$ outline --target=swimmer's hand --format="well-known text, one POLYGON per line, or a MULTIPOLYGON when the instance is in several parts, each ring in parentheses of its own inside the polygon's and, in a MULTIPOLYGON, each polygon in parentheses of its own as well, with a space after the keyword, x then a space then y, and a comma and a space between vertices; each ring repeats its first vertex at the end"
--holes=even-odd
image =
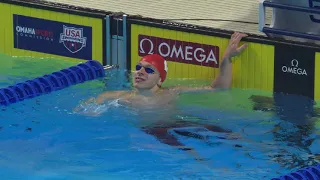
POLYGON ((248 35, 243 33, 237 32, 236 32, 233 34, 232 35, 227 48, 226 49, 223 57, 229 59, 230 59, 238 55, 245 50, 248 46, 248 44, 243 44, 243 45, 239 47, 239 44, 242 38, 247 37, 248 35))
POLYGON ((99 95, 97 98, 93 97, 92 97, 85 101, 80 103, 77 107, 73 108, 73 113, 85 115, 94 116, 98 116, 108 108, 108 105, 104 104, 109 100, 113 100, 125 97, 129 94, 127 91, 109 91, 99 95))
POLYGON ((90 98, 84 102, 80 103, 81 104, 85 105, 93 103, 96 104, 102 104, 107 100, 117 99, 123 95, 124 95, 126 91, 109 91, 105 92, 99 95, 97 98, 93 97, 90 98))
POLYGON ((93 96, 91 99, 90 97, 87 101, 83 102, 80 102, 80 103, 77 107, 73 108, 73 113, 78 114, 93 116, 97 116, 100 114, 98 113, 93 111, 84 113, 86 110, 84 109, 89 108, 87 107, 91 104, 96 104, 97 106, 96 100, 93 96))
POLYGON ((88 116, 99 116, 103 114, 103 113, 109 109, 110 105, 111 104, 103 104, 105 103, 100 104, 96 103, 96 99, 95 98, 91 98, 85 102, 79 104, 77 107, 73 108, 73 113, 88 116))

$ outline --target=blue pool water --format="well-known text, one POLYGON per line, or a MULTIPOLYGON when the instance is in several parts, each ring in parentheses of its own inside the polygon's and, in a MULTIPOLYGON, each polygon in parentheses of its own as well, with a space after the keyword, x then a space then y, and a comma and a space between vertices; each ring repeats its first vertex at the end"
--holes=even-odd
MULTIPOLYGON (((0 108, 0 176, 4 179, 27 179, 33 180, 48 179, 52 180, 69 179, 73 180, 84 179, 200 179, 270 179, 296 170, 303 167, 314 165, 320 161, 318 114, 317 108, 310 110, 310 101, 303 97, 276 95, 276 104, 272 103, 269 93, 258 91, 235 89, 225 92, 213 92, 185 94, 178 97, 175 109, 163 107, 161 111, 157 109, 148 109, 147 113, 143 110, 127 106, 116 101, 110 101, 102 105, 79 105, 83 101, 96 96, 102 92, 106 91, 129 88, 128 82, 120 81, 122 71, 115 71, 108 74, 107 78, 97 80, 78 85, 59 91, 0 108), (200 124, 196 127, 191 125, 168 130, 183 144, 195 150, 191 153, 161 142, 165 141, 143 131, 140 127, 152 124, 155 119, 178 123, 183 120, 200 124), (231 131, 227 132, 210 131, 204 127, 210 125, 231 131), (88 116, 93 110, 98 116, 88 116), (78 106, 78 112, 73 111, 78 106)), ((36 64, 42 60, 8 59, 15 62, 0 69, 0 88, 64 68, 73 65, 70 63, 50 60, 50 63, 36 64)))

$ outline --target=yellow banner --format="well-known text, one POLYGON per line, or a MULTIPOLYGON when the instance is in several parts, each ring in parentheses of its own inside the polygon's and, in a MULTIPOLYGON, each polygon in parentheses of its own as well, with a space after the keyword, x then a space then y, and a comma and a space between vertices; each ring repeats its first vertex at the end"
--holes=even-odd
MULTIPOLYGON (((147 54, 157 53, 165 57, 168 62, 169 69, 167 77, 173 79, 208 79, 212 80, 217 76, 224 51, 230 39, 180 31, 164 29, 155 27, 132 24, 131 27, 131 69, 134 69, 136 64, 141 57, 147 54)), ((233 69, 233 87, 240 88, 252 88, 269 91, 273 91, 274 65, 274 46, 270 45, 249 42, 245 42, 249 45, 246 51, 241 56, 234 58, 233 69)))

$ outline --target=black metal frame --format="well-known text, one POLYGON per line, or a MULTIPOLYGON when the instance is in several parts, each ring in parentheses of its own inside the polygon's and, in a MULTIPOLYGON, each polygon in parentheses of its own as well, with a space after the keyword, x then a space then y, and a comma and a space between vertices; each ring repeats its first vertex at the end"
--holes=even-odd
MULTIPOLYGON (((280 9, 292 11, 303 12, 313 14, 320 14, 320 9, 316 8, 310 8, 301 6, 297 6, 279 3, 267 1, 265 1, 261 4, 265 7, 275 8, 280 9)), ((290 31, 283 29, 279 29, 267 27, 262 27, 262 32, 267 33, 276 34, 294 37, 307 39, 316 40, 320 41, 320 36, 318 35, 305 33, 290 31)), ((320 2, 319 0, 316 1, 320 2)))

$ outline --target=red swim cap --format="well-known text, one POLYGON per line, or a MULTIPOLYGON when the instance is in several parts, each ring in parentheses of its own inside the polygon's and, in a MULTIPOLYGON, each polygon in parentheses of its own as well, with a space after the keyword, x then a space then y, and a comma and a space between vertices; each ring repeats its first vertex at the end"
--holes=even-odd
POLYGON ((161 82, 165 82, 163 81, 167 78, 166 77, 168 70, 168 68, 166 60, 161 56, 157 54, 150 54, 152 55, 147 55, 143 57, 142 57, 140 61, 144 61, 149 63, 153 65, 160 73, 161 82))

